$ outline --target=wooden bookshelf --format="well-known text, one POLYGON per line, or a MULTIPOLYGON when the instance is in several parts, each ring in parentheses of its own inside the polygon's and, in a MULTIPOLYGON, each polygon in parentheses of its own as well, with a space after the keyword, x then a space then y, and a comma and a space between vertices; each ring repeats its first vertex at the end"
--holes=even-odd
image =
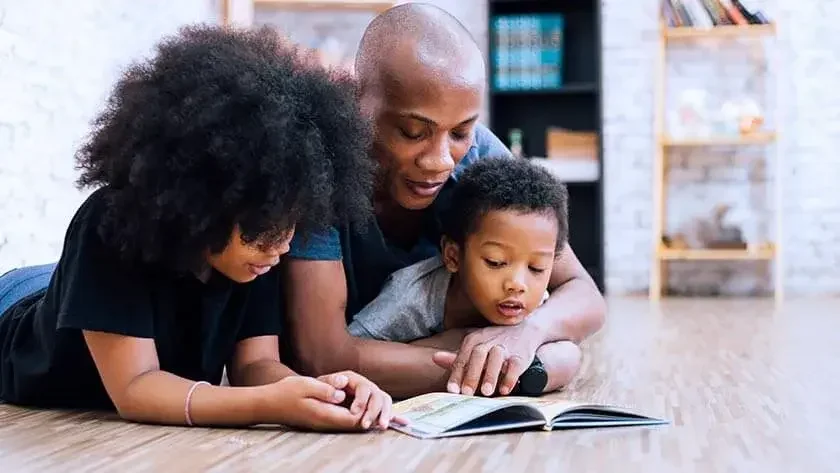
POLYGON ((654 128, 658 138, 655 150, 653 183, 654 205, 652 240, 652 263, 650 275, 649 296, 650 300, 659 300, 667 289, 669 263, 677 261, 765 261, 774 264, 773 292, 777 302, 783 299, 782 228, 781 214, 782 204, 782 190, 781 179, 783 175, 778 152, 775 153, 775 234, 775 244, 757 247, 751 245, 746 249, 680 249, 664 247, 662 243, 665 228, 667 196, 668 152, 676 148, 705 147, 711 153, 715 147, 749 146, 765 146, 774 148, 778 140, 777 130, 765 130, 749 134, 683 138, 671 137, 665 131, 665 118, 666 63, 669 43, 679 40, 726 38, 741 39, 772 37, 778 32, 776 23, 758 25, 716 26, 707 28, 685 27, 668 27, 662 22, 654 94, 655 109, 654 128))
POLYGON ((776 25, 773 23, 764 25, 736 25, 716 26, 709 28, 687 27, 662 27, 662 36, 665 41, 718 38, 739 38, 762 37, 775 35, 776 31, 776 25))
POLYGON ((755 133, 729 136, 725 135, 717 136, 700 137, 684 138, 674 138, 666 137, 661 139, 661 145, 665 147, 675 147, 726 146, 737 146, 764 145, 774 143, 777 137, 775 132, 757 132, 755 133))

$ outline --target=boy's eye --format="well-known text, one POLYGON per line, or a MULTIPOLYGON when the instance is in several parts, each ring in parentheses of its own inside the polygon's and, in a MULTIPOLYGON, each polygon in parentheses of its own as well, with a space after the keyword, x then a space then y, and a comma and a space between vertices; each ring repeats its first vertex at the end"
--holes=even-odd
POLYGON ((503 266, 504 264, 505 263, 485 258, 484 259, 485 262, 489 267, 494 268, 498 268, 503 266))
POLYGON ((547 270, 543 268, 531 267, 529 267, 530 270, 536 274, 541 274, 545 272, 547 270))

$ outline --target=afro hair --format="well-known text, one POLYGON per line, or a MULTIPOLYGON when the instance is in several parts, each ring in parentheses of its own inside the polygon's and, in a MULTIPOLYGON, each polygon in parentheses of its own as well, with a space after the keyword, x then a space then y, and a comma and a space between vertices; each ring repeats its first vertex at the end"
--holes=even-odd
POLYGON ((547 214, 556 217, 558 225, 557 252, 563 248, 568 238, 568 194, 566 186, 552 175, 547 170, 524 159, 508 157, 504 158, 486 158, 471 165, 462 172, 452 191, 450 203, 443 213, 441 221, 443 235, 462 246, 468 236, 478 228, 481 218, 491 211, 509 211, 547 214))
POLYGON ((371 129, 358 110, 352 77, 318 67, 270 28, 238 29, 196 24, 160 41, 151 60, 132 64, 117 83, 102 112, 94 121, 90 137, 77 153, 80 187, 105 187, 106 210, 98 229, 103 241, 118 250, 126 259, 160 263, 181 268, 194 267, 206 252, 218 253, 227 245, 235 225, 240 227, 245 243, 261 243, 284 237, 294 225, 305 240, 307 232, 321 231, 338 222, 370 219, 373 163, 368 157, 371 129))

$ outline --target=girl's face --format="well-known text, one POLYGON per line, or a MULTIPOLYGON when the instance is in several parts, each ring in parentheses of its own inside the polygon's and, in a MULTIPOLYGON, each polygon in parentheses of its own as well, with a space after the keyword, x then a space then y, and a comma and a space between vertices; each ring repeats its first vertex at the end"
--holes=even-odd
POLYGON ((229 243, 220 253, 207 255, 207 261, 210 266, 233 281, 240 283, 244 283, 252 281, 261 275, 266 273, 279 263, 280 257, 288 252, 290 243, 294 235, 294 227, 279 241, 273 242, 269 245, 262 244, 258 241, 250 243, 243 242, 240 229, 237 225, 233 231, 229 243))
POLYGON ((558 227, 556 217, 550 213, 527 213, 507 211, 492 211, 483 216, 474 232, 466 236, 463 251, 453 242, 444 243, 444 261, 450 272, 456 272, 465 295, 486 320, 495 325, 514 325, 519 323, 540 305, 548 285, 554 261, 558 227))

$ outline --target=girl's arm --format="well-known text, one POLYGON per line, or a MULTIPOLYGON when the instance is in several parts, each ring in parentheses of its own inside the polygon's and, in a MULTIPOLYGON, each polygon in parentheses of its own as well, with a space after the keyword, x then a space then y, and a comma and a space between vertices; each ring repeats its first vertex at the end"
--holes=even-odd
MULTIPOLYGON (((186 399, 188 392, 195 382, 160 370, 154 340, 137 338, 102 332, 84 331, 85 339, 107 391, 121 417, 131 421, 181 425, 186 424, 186 399)), ((265 388, 256 387, 246 388, 215 387, 202 385, 195 389, 190 404, 190 412, 194 423, 221 425, 251 425, 270 416, 269 412, 259 412, 265 409, 265 388)))
MULTIPOLYGON (((84 331, 85 339, 107 391, 121 417, 133 421, 162 424, 181 425, 188 423, 188 415, 194 425, 239 426, 263 423, 285 425, 320 430, 355 430, 375 425, 364 423, 363 412, 354 414, 340 405, 350 393, 364 389, 372 390, 370 382, 354 373, 340 373, 316 379, 298 376, 277 361, 249 358, 255 353, 263 352, 267 346, 266 340, 243 340, 238 347, 232 375, 238 381, 268 381, 269 384, 247 387, 224 387, 199 385, 195 388, 188 404, 187 396, 196 383, 170 373, 160 370, 154 340, 126 336, 102 332, 84 331)), ((381 427, 391 421, 390 398, 383 394, 388 403, 381 410, 381 416, 373 420, 381 427)))

